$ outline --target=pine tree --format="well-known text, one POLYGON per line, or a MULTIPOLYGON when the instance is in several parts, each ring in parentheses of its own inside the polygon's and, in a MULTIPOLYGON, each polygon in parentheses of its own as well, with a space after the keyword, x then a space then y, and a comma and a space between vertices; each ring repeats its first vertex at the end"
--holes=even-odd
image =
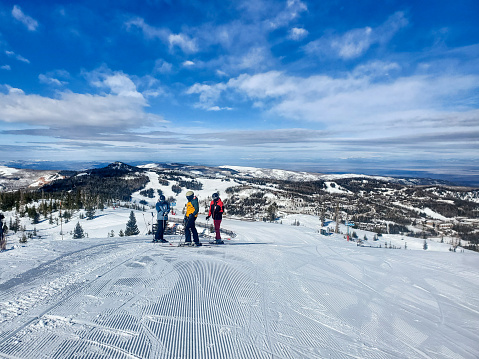
POLYGON ((78 239, 83 238, 85 237, 83 229, 78 221, 77 224, 74 230, 73 237, 74 239, 78 239))
POLYGON ((27 243, 27 235, 26 237, 25 233, 24 231, 20 239, 19 238, 19 242, 23 244, 27 243))
POLYGON ((87 220, 93 220, 95 215, 95 208, 94 210, 93 206, 88 206, 86 210, 86 216, 87 220))
POLYGON ((119 234, 120 237, 123 237, 124 235, 123 231, 124 230, 120 229, 119 234))
POLYGON ((138 235, 140 232, 137 226, 136 218, 133 211, 131 211, 130 215, 129 220, 126 225, 125 236, 127 236, 138 235))
POLYGON ((277 215, 277 207, 276 203, 273 203, 268 207, 267 212, 267 216, 268 220, 272 222, 276 219, 277 215))

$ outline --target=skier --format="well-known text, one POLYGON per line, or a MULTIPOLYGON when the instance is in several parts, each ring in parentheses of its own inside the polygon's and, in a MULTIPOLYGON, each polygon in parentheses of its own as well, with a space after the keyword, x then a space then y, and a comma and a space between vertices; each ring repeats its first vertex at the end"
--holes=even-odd
POLYGON ((222 219, 222 215, 224 211, 224 206, 222 201, 220 198, 218 193, 214 193, 212 196, 212 200, 209 207, 209 213, 206 218, 207 220, 211 217, 213 218, 214 226, 216 234, 215 239, 215 244, 224 244, 221 238, 220 230, 220 226, 222 219))
POLYGON ((170 205, 165 199, 165 195, 160 195, 160 196, 156 204, 157 218, 157 230, 155 236, 154 242, 168 243, 168 241, 164 239, 164 233, 166 226, 168 218, 168 214, 170 210, 170 205))
POLYGON ((6 249, 6 242, 4 236, 3 223, 4 215, 0 213, 0 251, 6 249))
POLYGON ((202 245, 199 241, 198 233, 195 226, 195 222, 198 215, 199 210, 199 206, 197 197, 195 196, 193 191, 189 191, 186 193, 186 197, 188 200, 184 221, 185 225, 185 244, 191 244, 191 233, 193 236, 194 246, 200 246, 202 245))

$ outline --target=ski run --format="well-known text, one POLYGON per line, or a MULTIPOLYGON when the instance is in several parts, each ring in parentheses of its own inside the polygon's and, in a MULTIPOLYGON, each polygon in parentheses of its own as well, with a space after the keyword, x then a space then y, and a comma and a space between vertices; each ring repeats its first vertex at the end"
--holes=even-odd
MULTIPOLYGON (((362 247, 338 234, 320 235, 318 219, 304 215, 289 216, 280 223, 250 222, 228 219, 221 226, 237 234, 223 245, 198 247, 177 247, 181 237, 167 236, 171 245, 151 243, 152 237, 142 234, 138 236, 103 238, 108 228, 124 226, 130 210, 109 208, 92 221, 81 222, 90 237, 76 240, 53 235, 31 240, 24 245, 9 243, 7 251, 0 253, 0 358, 295 358, 358 358, 371 359, 404 358, 478 358, 479 351, 479 256, 471 251, 449 252, 449 245, 431 242, 427 251, 422 249, 422 242, 409 239, 408 250, 386 248, 389 242, 400 244, 402 238, 386 235, 374 244, 378 247, 362 247), (299 220, 300 226, 290 225, 299 220)), ((45 226, 38 231, 57 233, 58 229, 45 226)), ((139 227, 143 224, 142 211, 136 213, 139 227)), ((205 216, 200 214, 199 222, 205 222, 205 216)))

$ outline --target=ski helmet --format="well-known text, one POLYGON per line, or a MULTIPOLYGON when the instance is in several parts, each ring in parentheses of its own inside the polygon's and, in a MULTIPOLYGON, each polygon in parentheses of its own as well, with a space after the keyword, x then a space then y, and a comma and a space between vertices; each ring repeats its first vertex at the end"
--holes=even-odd
POLYGON ((160 195, 159 199, 161 200, 159 201, 165 201, 165 196, 164 195, 160 195))
POLYGON ((220 199, 219 198, 219 194, 217 193, 213 193, 212 198, 214 200, 220 199))
POLYGON ((194 192, 193 191, 189 191, 186 193, 186 197, 194 196, 194 192))

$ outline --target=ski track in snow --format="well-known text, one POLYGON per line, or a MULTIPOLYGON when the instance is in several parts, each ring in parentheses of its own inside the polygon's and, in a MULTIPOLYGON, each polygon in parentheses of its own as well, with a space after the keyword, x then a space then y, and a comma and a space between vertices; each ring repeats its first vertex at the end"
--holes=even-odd
POLYGON ((0 283, 0 358, 361 358, 370 359, 405 358, 477 358, 479 353, 479 280, 477 273, 479 258, 474 252, 461 254, 378 249, 358 247, 335 236, 325 237, 308 228, 276 224, 224 221, 238 236, 224 245, 195 248, 154 244, 146 237, 91 241, 69 251, 0 283))

